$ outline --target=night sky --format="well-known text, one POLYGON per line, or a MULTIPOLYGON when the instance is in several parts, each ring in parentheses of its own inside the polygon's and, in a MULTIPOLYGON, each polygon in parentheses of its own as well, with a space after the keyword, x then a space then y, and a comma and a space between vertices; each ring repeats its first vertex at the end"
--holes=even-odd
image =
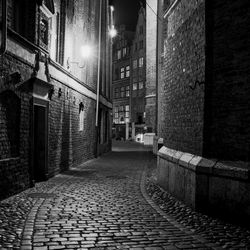
POLYGON ((140 2, 142 3, 145 8, 145 0, 111 0, 111 4, 114 6, 115 10, 115 25, 125 24, 130 29, 134 31, 137 20, 138 15, 138 11, 140 7, 140 2))

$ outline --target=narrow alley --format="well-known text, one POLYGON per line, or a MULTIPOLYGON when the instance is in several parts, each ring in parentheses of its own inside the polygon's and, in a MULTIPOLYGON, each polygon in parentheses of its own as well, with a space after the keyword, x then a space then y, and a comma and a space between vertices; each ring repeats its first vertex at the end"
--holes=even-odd
MULTIPOLYGON (((146 170, 155 168, 156 160, 148 148, 134 142, 119 142, 115 141, 112 152, 56 176, 46 182, 37 183, 35 187, 2 201, 0 205, 0 249, 22 249, 27 250, 32 249, 36 250, 51 249, 224 249, 219 244, 220 237, 217 243, 204 238, 191 228, 183 225, 163 211, 151 200, 146 192, 146 170)), ((229 249, 247 249, 247 240, 250 234, 247 230, 243 233, 245 240, 238 237, 243 229, 234 231, 235 235, 230 236, 235 246, 229 249)), ((226 232, 222 223, 216 230, 222 238, 226 232)))

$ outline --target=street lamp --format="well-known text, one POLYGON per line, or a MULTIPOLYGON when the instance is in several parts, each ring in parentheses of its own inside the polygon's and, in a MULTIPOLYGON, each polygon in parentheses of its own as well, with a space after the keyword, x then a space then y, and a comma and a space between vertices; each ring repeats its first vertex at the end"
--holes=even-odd
POLYGON ((113 38, 117 35, 117 31, 114 27, 114 26, 113 24, 109 31, 109 34, 111 38, 113 38))
MULTIPOLYGON (((96 108, 96 117, 95 121, 96 135, 96 151, 95 153, 97 158, 98 154, 98 144, 99 136, 98 127, 99 109, 100 89, 100 79, 101 59, 101 50, 102 30, 102 0, 100 0, 99 11, 99 22, 98 41, 98 54, 97 73, 97 81, 96 108)), ((110 6, 110 24, 109 33, 108 31, 110 38, 110 65, 112 65, 112 38, 114 38, 117 34, 117 32, 114 27, 113 22, 113 17, 114 7, 112 6, 110 6)), ((112 78, 112 68, 110 68, 110 81, 112 78)))
POLYGON ((79 68, 84 68, 86 65, 86 59, 91 58, 89 57, 93 54, 93 50, 91 46, 87 44, 80 46, 80 53, 83 60, 83 64, 81 66, 81 62, 75 61, 70 61, 70 57, 68 57, 67 62, 67 69, 70 69, 70 64, 77 64, 79 68))

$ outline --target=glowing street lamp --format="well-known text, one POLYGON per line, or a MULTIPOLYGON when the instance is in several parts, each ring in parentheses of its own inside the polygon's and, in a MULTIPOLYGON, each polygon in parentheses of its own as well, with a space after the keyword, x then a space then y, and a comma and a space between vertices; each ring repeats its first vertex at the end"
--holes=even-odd
POLYGON ((117 31, 114 27, 114 26, 113 24, 110 30, 109 29, 109 34, 111 38, 113 38, 117 35, 117 31))

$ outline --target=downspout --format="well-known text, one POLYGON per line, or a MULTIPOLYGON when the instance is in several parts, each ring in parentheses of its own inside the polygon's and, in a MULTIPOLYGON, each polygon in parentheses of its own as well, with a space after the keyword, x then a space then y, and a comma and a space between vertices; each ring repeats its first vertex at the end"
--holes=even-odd
POLYGON ((100 92, 100 75, 101 57, 101 40, 102 22, 102 0, 100 0, 99 18, 99 23, 98 40, 99 38, 98 45, 98 57, 97 74, 97 82, 96 107, 96 119, 95 123, 96 135, 96 149, 95 156, 98 157, 99 132, 98 131, 99 106, 100 92))
POLYGON ((2 0, 2 29, 1 40, 0 55, 2 55, 6 52, 7 44, 7 0, 2 0))

